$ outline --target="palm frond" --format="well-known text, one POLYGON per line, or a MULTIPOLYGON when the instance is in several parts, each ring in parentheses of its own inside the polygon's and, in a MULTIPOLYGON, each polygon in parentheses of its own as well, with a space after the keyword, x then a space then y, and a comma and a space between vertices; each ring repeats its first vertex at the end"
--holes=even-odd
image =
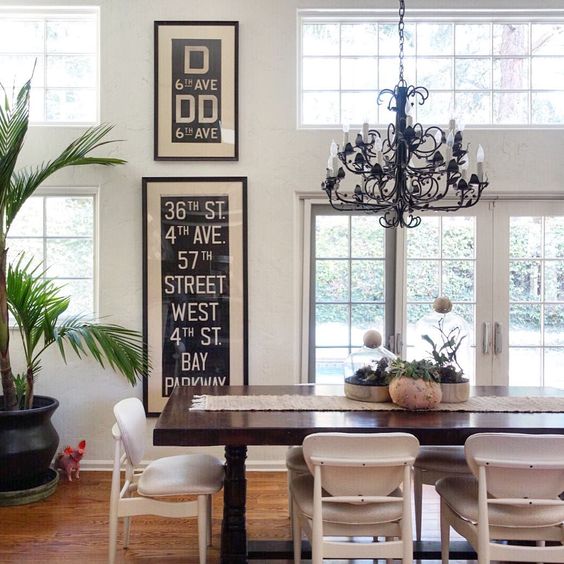
POLYGON ((123 159, 108 157, 88 156, 91 151, 115 141, 101 141, 111 130, 113 126, 109 124, 102 124, 90 128, 65 148, 59 156, 53 160, 45 162, 38 166, 17 171, 12 174, 9 186, 9 196, 4 203, 6 211, 6 231, 8 231, 17 214, 25 202, 46 179, 59 170, 71 166, 97 165, 110 166, 126 163, 123 159))

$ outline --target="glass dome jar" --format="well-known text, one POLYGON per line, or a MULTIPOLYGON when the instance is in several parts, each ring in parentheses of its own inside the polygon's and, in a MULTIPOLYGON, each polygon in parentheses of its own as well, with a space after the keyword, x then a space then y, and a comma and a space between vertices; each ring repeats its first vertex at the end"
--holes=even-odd
POLYGON ((350 354, 345 360, 343 364, 345 379, 350 378, 365 370, 369 369, 374 372, 377 372, 382 360, 386 358, 388 364, 397 357, 390 351, 382 346, 382 338, 379 332, 371 330, 365 333, 363 346, 350 354))

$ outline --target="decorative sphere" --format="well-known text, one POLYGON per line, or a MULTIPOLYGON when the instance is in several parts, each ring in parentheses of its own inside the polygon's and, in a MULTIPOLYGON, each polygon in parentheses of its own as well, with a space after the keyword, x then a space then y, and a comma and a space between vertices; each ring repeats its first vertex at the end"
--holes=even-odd
POLYGON ((443 314, 449 313, 452 309, 452 302, 448 297, 444 296, 443 297, 439 297, 434 300, 433 307, 434 311, 438 313, 443 314))
POLYGON ((370 348, 379 348, 382 344, 382 335, 376 330, 369 330, 364 333, 363 339, 363 343, 365 347, 370 348))

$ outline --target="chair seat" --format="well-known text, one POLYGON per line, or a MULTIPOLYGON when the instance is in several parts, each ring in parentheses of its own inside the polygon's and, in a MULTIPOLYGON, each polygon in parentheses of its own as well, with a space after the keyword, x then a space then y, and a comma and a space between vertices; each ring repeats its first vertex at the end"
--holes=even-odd
MULTIPOLYGON (((398 501, 378 504, 362 504, 354 505, 346 503, 323 503, 323 521, 330 523, 346 525, 363 525, 387 523, 396 521, 402 517, 402 502, 400 498, 398 501)), ((294 500, 301 512, 309 518, 313 517, 313 502, 314 480, 313 476, 309 474, 299 476, 292 480, 290 485, 294 500)), ((400 497, 403 493, 397 488, 390 496, 400 497)), ((328 492, 322 492, 325 497, 328 492)))
MULTIPOLYGON (((558 525, 564 521, 564 508, 559 506, 555 507, 544 507, 536 505, 531 508, 526 506, 522 507, 491 504, 489 508, 489 517, 490 525, 501 527, 542 527, 558 525)), ((475 477, 452 476, 440 479, 436 484, 437 491, 451 509, 464 519, 476 524, 478 520, 478 481, 475 477)))
POLYGON ((154 497, 190 494, 198 495, 205 494, 213 494, 222 488, 224 477, 224 468, 222 463, 215 457, 203 454, 189 454, 161 458, 154 461, 148 465, 139 479, 138 486, 138 493, 143 496, 154 497))
POLYGON ((471 474, 470 468, 467 465, 463 446, 426 446, 420 448, 419 454, 416 459, 413 467, 424 470, 449 474, 471 474))
POLYGON ((287 469, 293 472, 298 474, 303 473, 309 474, 310 473, 304 458, 303 453, 303 448, 300 446, 293 446, 289 447, 286 453, 286 465, 287 469))

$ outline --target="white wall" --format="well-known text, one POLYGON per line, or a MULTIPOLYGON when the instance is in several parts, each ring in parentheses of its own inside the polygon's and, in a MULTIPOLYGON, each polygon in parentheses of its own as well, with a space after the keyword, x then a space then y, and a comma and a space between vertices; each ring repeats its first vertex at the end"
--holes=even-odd
MULTIPOLYGON (((100 315, 141 330, 142 321, 141 176, 247 176, 249 180, 248 207, 249 352, 251 384, 280 384, 297 382, 299 319, 299 242, 295 235, 299 219, 296 191, 317 191, 327 158, 327 149, 334 131, 296 131, 296 8, 397 8, 396 1, 333 0, 90 0, 59 3, 101 5, 101 120, 117 124, 112 137, 124 140, 111 148, 112 153, 128 160, 128 164, 111 170, 94 168, 64 172, 51 179, 49 185, 100 185, 99 293, 100 315), (153 156, 153 20, 238 20, 240 24, 240 62, 239 89, 240 159, 237 163, 155 162, 153 156)), ((133 390, 115 374, 100 369, 92 362, 73 362, 65 367, 55 353, 47 359, 36 392, 58 397, 61 405, 55 417, 63 445, 87 439, 87 461, 111 459, 111 446, 112 404, 133 393, 141 397, 141 385, 133 390)), ((564 173, 564 133, 558 130, 508 131, 469 131, 466 138, 474 144, 478 139, 487 151, 491 191, 556 191, 562 188, 564 173)), ((32 127, 22 161, 32 163, 52 157, 78 134, 77 128, 32 127)), ((520 0, 502 1, 468 1, 466 8, 539 8, 538 3, 520 0)), ((464 3, 445 0, 409 0, 408 8, 462 8, 464 3)), ((251 449, 250 460, 282 458, 280 449, 251 449)), ((544 0, 543 8, 564 8, 564 1, 544 0)), ((54 2, 39 1, 24 3, 50 5, 54 2)), ((155 456, 155 448, 149 448, 147 457, 155 456)), ((13 0, 0 0, 0 4, 13 5, 13 0)))

